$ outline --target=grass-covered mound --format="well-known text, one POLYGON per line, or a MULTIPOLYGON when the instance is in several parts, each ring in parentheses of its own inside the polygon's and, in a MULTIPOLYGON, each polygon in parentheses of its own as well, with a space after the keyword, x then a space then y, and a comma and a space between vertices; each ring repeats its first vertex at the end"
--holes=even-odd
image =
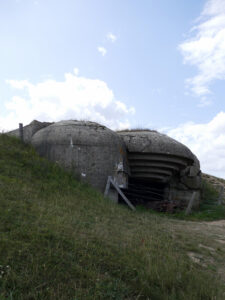
POLYGON ((217 272, 192 263, 183 247, 186 240, 186 235, 176 238, 170 229, 170 220, 142 211, 133 212, 122 206, 118 206, 105 199, 93 189, 76 181, 71 174, 67 173, 57 166, 39 157, 31 147, 23 145, 20 141, 0 134, 0 299, 19 299, 23 300, 50 299, 71 300, 118 299, 180 299, 191 300, 224 299, 223 288, 217 276, 217 272))
POLYGON ((214 186, 204 179, 203 180, 203 181, 202 201, 199 208, 191 213, 189 216, 185 216, 185 212, 179 213, 176 216, 176 217, 189 220, 193 220, 197 221, 198 220, 207 221, 220 220, 225 219, 225 206, 224 204, 220 205, 218 205, 219 192, 214 187, 214 186))
MULTIPOLYGON (((218 198, 220 197, 220 193, 218 191, 211 183, 204 179, 204 177, 203 176, 201 200, 200 206, 196 209, 192 210, 190 214, 186 215, 185 210, 177 211, 173 214, 169 213, 163 213, 151 210, 149 210, 150 215, 151 214, 156 214, 161 216, 165 216, 170 218, 174 218, 182 220, 193 221, 207 221, 224 220, 225 218, 225 206, 223 202, 221 205, 218 205, 218 198)), ((139 211, 140 210, 146 209, 143 207, 138 207, 139 211)), ((217 178, 219 180, 223 180, 218 178, 217 178)))

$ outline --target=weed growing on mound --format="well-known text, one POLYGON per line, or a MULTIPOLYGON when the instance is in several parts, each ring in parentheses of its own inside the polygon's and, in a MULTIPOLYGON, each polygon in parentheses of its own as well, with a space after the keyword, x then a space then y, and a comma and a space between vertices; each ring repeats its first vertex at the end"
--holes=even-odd
MULTIPOLYGON (((162 217, 191 221, 209 221, 224 220, 225 218, 225 206, 224 204, 218 205, 218 201, 219 193, 215 188, 214 186, 207 182, 208 181, 203 180, 203 190, 201 198, 202 198, 200 206, 196 209, 191 212, 191 214, 187 215, 185 214, 185 210, 178 211, 174 213, 170 213, 160 212, 153 210, 148 209, 148 213, 152 215, 157 215, 162 217)), ((147 209, 143 206, 138 206, 137 209, 139 212, 143 212, 147 209)))
POLYGON ((224 299, 224 290, 215 271, 206 268, 192 263, 172 235, 169 220, 156 215, 151 215, 147 212, 133 212, 122 206, 117 206, 103 198, 101 194, 88 186, 76 181, 72 175, 64 171, 58 166, 39 157, 31 147, 24 145, 19 141, 0 134, 0 241, 0 264, 4 273, 0 279, 0 299, 26 300, 31 299, 89 300, 98 299, 152 299, 165 300, 184 299, 197 300, 224 299))
POLYGON ((203 179, 203 184, 202 201, 199 208, 195 210, 189 215, 185 215, 185 212, 183 211, 173 214, 173 217, 180 219, 186 220, 197 221, 208 221, 221 220, 225 219, 225 205, 218 205, 218 201, 219 193, 211 184, 204 180, 203 179))

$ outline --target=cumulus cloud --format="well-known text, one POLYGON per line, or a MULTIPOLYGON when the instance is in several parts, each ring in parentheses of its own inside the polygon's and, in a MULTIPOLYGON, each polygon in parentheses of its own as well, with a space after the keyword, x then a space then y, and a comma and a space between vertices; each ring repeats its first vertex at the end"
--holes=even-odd
POLYGON ((26 124, 30 123, 34 119, 42 121, 57 121, 65 119, 80 119, 96 121, 113 129, 130 127, 129 116, 135 113, 134 107, 128 107, 122 102, 115 99, 113 92, 104 81, 96 79, 91 79, 78 76, 78 69, 74 69, 74 73, 66 73, 63 81, 57 81, 52 79, 48 79, 40 83, 34 84, 26 80, 7 80, 7 82, 15 91, 15 95, 9 100, 4 103, 7 111, 5 115, 0 114, 0 130, 7 130, 17 128, 19 122, 26 124))
POLYGON ((100 46, 97 48, 99 52, 100 52, 102 56, 105 56, 107 52, 106 48, 105 48, 101 46, 100 46))
POLYGON ((117 36, 110 32, 109 32, 106 37, 107 37, 107 39, 113 43, 117 40, 117 36))
POLYGON ((199 123, 189 122, 181 125, 176 128, 165 131, 168 135, 176 139, 186 145, 196 154, 200 161, 202 170, 207 173, 217 176, 225 178, 225 116, 225 112, 222 111, 215 116, 210 122, 206 123, 199 123))
POLYGON ((215 80, 225 80, 225 0, 208 0, 205 5, 201 14, 197 21, 196 25, 192 28, 190 33, 191 37, 179 45, 179 48, 184 58, 184 63, 186 63, 197 67, 198 71, 197 75, 191 78, 188 78, 186 82, 188 86, 194 94, 201 97, 210 94, 210 84, 215 80))

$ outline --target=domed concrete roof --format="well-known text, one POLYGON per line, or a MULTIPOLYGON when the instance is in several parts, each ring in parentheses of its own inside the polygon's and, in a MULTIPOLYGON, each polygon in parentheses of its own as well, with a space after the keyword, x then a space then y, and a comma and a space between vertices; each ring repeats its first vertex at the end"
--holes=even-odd
POLYGON ((94 122, 70 120, 68 121, 60 121, 38 131, 32 138, 31 142, 40 155, 44 156, 53 161, 58 163, 67 169, 71 169, 74 173, 100 190, 104 191, 108 176, 119 179, 121 172, 129 173, 129 168, 128 164, 125 144, 122 138, 115 132, 106 127, 94 122))
POLYGON ((124 139, 126 145, 129 152, 138 152, 147 153, 164 154, 173 155, 183 157, 191 160, 195 160, 195 157, 188 147, 164 134, 160 133, 156 131, 146 130, 140 131, 142 130, 121 131, 117 133, 124 139))
POLYGON ((76 145, 80 144, 85 145, 98 145, 98 146, 102 145, 110 147, 113 144, 119 144, 123 143, 122 139, 113 131, 104 126, 94 122, 86 121, 69 120, 67 121, 61 121, 53 124, 39 131, 34 135, 32 140, 32 144, 40 143, 40 140, 45 141, 49 144, 53 144, 68 145, 68 143, 75 143, 76 145))
POLYGON ((198 160, 188 147, 164 134, 155 131, 147 130, 132 130, 130 131, 122 131, 117 133, 124 139, 128 152, 128 159, 132 177, 146 178, 150 178, 157 180, 167 181, 174 176, 177 176, 183 170, 184 170, 189 166, 195 166, 194 172, 199 173, 200 165, 198 160))

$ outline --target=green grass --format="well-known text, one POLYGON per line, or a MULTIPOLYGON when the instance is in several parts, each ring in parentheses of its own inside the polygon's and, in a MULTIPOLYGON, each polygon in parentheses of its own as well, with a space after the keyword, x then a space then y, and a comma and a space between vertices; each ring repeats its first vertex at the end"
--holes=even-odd
POLYGON ((198 209, 193 210, 189 215, 185 215, 185 211, 179 211, 175 213, 171 214, 172 213, 162 213, 153 211, 149 211, 149 213, 168 217, 182 220, 197 221, 207 221, 224 220, 225 218, 225 204, 219 205, 218 206, 218 202, 219 192, 213 187, 214 186, 205 180, 203 180, 203 189, 201 199, 202 197, 201 203, 198 209))
POLYGON ((187 219, 194 220, 198 220, 211 221, 225 219, 225 205, 218 205, 219 192, 208 182, 204 179, 203 182, 202 203, 197 211, 193 211, 187 219))
POLYGON ((144 132, 142 131, 147 132, 145 131, 149 132, 153 132, 157 133, 157 131, 152 129, 147 128, 143 128, 142 126, 134 128, 130 129, 126 129, 118 130, 115 131, 119 133, 128 132, 126 133, 132 132, 130 133, 135 132, 144 132))
MULTIPOLYGON (((219 205, 218 204, 219 193, 212 184, 210 184, 207 180, 203 179, 201 201, 201 203, 199 207, 191 212, 189 215, 186 215, 184 210, 173 213, 158 212, 153 210, 148 210, 149 215, 150 214, 157 215, 162 217, 191 221, 209 221, 224 220, 225 218, 225 204, 219 205)), ((139 212, 143 211, 147 208, 141 206, 137 207, 137 208, 139 212)), ((218 178, 218 181, 220 181, 224 184, 224 180, 218 178)))
MULTIPOLYGON (((122 299, 191 300, 224 299, 224 288, 215 270, 194 264, 189 259, 181 243, 173 235, 170 229, 170 219, 142 211, 133 212, 122 206, 118 206, 103 198, 101 194, 88 186, 76 181, 72 175, 64 171, 58 166, 38 156, 32 148, 23 144, 16 139, 2 134, 0 138, 0 299, 41 300, 57 299, 64 300, 122 299)), ((185 244, 186 238, 184 233, 183 239, 185 244)))

